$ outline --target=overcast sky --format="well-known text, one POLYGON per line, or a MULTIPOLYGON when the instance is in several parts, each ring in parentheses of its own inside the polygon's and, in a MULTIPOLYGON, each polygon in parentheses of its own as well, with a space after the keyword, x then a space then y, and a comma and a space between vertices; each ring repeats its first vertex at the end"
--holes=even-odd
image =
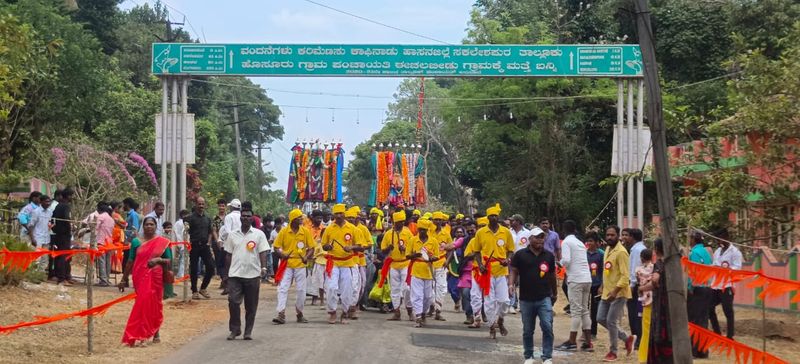
MULTIPOLYGON (((172 21, 182 21, 184 13, 189 22, 185 27, 190 33, 207 43, 322 43, 345 44, 359 43, 390 44, 435 44, 435 42, 353 17, 301 0, 231 0, 223 2, 208 0, 168 0, 172 21)), ((266 160, 272 163, 264 169, 273 172, 279 181, 272 188, 286 189, 290 155, 289 150, 297 139, 341 139, 347 152, 380 129, 387 105, 401 79, 393 78, 251 78, 254 82, 265 88, 275 104, 323 107, 364 108, 359 111, 351 110, 310 109, 281 106, 282 115, 281 122, 285 129, 283 140, 271 143, 272 150, 263 151, 266 160), (365 95, 379 97, 344 97, 287 93, 276 90, 365 95)), ((378 0, 314 0, 325 5, 399 28, 451 43, 460 43, 464 37, 473 0, 407 0, 402 2, 378 0)), ((128 8, 138 4, 155 2, 142 0, 126 0, 121 7, 128 8)))

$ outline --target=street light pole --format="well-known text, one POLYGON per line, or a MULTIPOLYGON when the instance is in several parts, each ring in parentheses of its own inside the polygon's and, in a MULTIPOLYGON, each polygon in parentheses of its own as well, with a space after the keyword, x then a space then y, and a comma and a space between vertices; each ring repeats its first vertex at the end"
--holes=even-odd
MULTIPOLYGON (((234 121, 234 127, 236 147, 237 158, 238 168, 238 174, 239 196, 242 201, 246 201, 245 194, 244 174, 243 167, 243 162, 241 153, 240 136, 239 126, 238 109, 238 105, 233 105, 234 121)), ((234 103, 237 101, 234 97, 234 103)))

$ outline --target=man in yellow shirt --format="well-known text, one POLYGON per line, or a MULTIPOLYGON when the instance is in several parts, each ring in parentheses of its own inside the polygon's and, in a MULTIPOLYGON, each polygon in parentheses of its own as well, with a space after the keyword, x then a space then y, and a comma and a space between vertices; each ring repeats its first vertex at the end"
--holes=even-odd
POLYGON ((342 324, 346 324, 347 314, 353 305, 353 269, 356 265, 356 256, 353 252, 358 232, 355 226, 345 221, 345 212, 346 208, 344 204, 336 204, 333 208, 334 221, 326 227, 321 242, 326 255, 326 283, 327 309, 329 316, 328 323, 336 324, 338 302, 341 298, 342 306, 342 314, 340 320, 342 324))
POLYGON ((353 248, 353 253, 356 254, 356 265, 352 268, 353 280, 353 305, 348 313, 349 319, 358 319, 357 314, 357 305, 364 288, 366 281, 366 257, 364 251, 371 246, 371 234, 365 225, 361 224, 359 219, 360 209, 357 205, 346 210, 345 217, 347 221, 355 226, 357 231, 353 248))
POLYGON ((499 215, 501 211, 499 204, 486 210, 489 225, 478 230, 473 240, 467 248, 464 255, 473 257, 477 269, 473 268, 474 276, 472 289, 481 292, 484 297, 484 309, 487 321, 490 325, 490 337, 495 338, 498 328, 502 336, 506 336, 508 332, 504 325, 503 318, 504 312, 510 301, 507 282, 509 258, 515 249, 513 238, 509 229, 499 224, 499 215))
POLYGON ((312 295, 312 300, 311 305, 315 305, 318 298, 322 305, 324 305, 325 275, 325 263, 326 265, 325 253, 320 243, 324 227, 322 224, 323 211, 319 210, 312 210, 310 218, 304 219, 304 225, 310 232, 315 243, 315 247, 313 251, 313 261, 312 268, 308 273, 308 277, 310 281, 307 287, 307 291, 312 295))
POLYGON ((623 244, 619 243, 619 236, 620 230, 618 226, 609 226, 606 230, 606 241, 608 245, 604 254, 603 280, 601 301, 598 307, 597 316, 597 322, 608 330, 610 342, 610 349, 603 361, 616 361, 618 357, 617 352, 618 339, 624 341, 627 355, 631 354, 636 335, 629 335, 617 326, 627 301, 631 297, 631 293, 629 277, 630 273, 629 268, 630 260, 629 255, 623 244))
POLYGON ((437 258, 439 254, 439 245, 437 241, 429 236, 428 232, 433 230, 434 225, 429 220, 421 219, 417 224, 419 235, 413 238, 410 247, 410 251, 406 258, 410 260, 409 270, 412 277, 406 279, 410 284, 410 298, 413 308, 416 323, 415 327, 422 327, 425 323, 425 313, 427 308, 432 304, 433 298, 433 263, 437 258))
POLYGON ((453 240, 449 232, 445 228, 448 216, 440 211, 433 213, 433 222, 435 230, 429 233, 432 237, 439 245, 439 255, 436 259, 433 264, 435 275, 434 282, 434 300, 435 320, 446 321, 441 314, 444 301, 447 295, 447 270, 445 267, 446 257, 448 252, 454 249, 453 240))
POLYGON ((294 209, 288 214, 289 228, 281 229, 273 245, 274 252, 281 260, 275 279, 278 284, 277 315, 272 321, 276 324, 286 324, 285 311, 289 290, 293 280, 295 284, 296 298, 295 306, 298 323, 308 323, 303 315, 303 311, 306 293, 306 264, 313 254, 316 244, 310 231, 302 225, 303 215, 299 209, 294 209))
POLYGON ((392 215, 393 223, 393 229, 384 234, 381 244, 382 253, 387 257, 384 262, 381 272, 381 279, 379 283, 380 288, 388 275, 390 280, 391 296, 393 308, 393 316, 387 320, 391 321, 399 321, 401 318, 400 308, 401 304, 405 304, 410 321, 414 320, 410 299, 409 285, 406 283, 407 275, 407 268, 409 264, 406 254, 413 238, 413 234, 405 225, 406 216, 405 211, 400 210, 392 215))

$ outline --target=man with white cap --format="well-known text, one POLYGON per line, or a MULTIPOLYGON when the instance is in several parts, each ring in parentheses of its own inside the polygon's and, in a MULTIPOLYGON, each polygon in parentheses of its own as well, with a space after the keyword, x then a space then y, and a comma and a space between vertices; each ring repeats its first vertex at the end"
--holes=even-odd
POLYGON ((225 216, 222 226, 219 233, 221 241, 226 241, 229 234, 240 229, 241 227, 240 217, 241 215, 240 211, 242 206, 239 199, 234 199, 226 205, 232 210, 225 216))
POLYGON ((308 323, 303 315, 303 311, 306 293, 306 266, 314 251, 316 244, 312 237, 312 233, 303 225, 303 215, 300 209, 295 209, 289 212, 289 228, 282 228, 274 243, 273 247, 277 256, 281 261, 275 276, 275 280, 278 284, 277 315, 272 321, 276 324, 282 324, 286 323, 285 310, 290 286, 294 280, 296 294, 295 306, 298 323, 308 323))
POLYGON ((454 249, 452 237, 449 232, 445 227, 448 220, 448 215, 440 211, 436 211, 433 215, 434 230, 427 233, 439 244, 439 254, 435 259, 433 266, 435 274, 434 279, 434 294, 435 320, 441 321, 445 321, 441 314, 443 304, 447 294, 447 270, 445 266, 447 252, 454 249))
POLYGON ((355 303, 353 301, 352 268, 356 266, 356 256, 353 252, 356 236, 359 232, 356 227, 345 220, 346 208, 344 204, 335 204, 333 210, 334 220, 324 231, 321 243, 326 254, 326 300, 329 317, 328 323, 336 324, 338 302, 341 298, 342 310, 341 323, 345 325, 348 312, 355 303))
POLYGON ((406 254, 407 249, 410 245, 413 238, 413 234, 405 225, 406 216, 405 211, 400 210, 392 214, 393 227, 392 230, 386 232, 383 237, 381 244, 382 253, 387 257, 384 261, 381 271, 381 277, 378 284, 378 288, 382 287, 388 275, 390 282, 391 297, 393 308, 393 316, 388 319, 390 321, 401 321, 401 314, 400 310, 401 304, 405 304, 410 321, 414 320, 410 299, 410 293, 408 284, 406 283, 409 263, 406 254))
MULTIPOLYGON (((518 214, 511 215, 510 227, 510 231, 514 240, 516 251, 518 251, 527 248, 531 231, 525 228, 523 215, 518 214)), ((518 294, 517 296, 518 282, 515 287, 512 287, 511 294, 511 299, 509 313, 516 314, 516 310, 518 307, 518 294)))
POLYGON ((418 236, 412 238, 407 258, 410 262, 409 268, 410 276, 406 278, 406 282, 410 285, 410 298, 413 308, 416 323, 415 327, 422 327, 425 323, 425 314, 428 307, 432 304, 433 298, 434 270, 433 263, 439 255, 439 245, 437 241, 429 236, 428 232, 433 230, 435 225, 428 220, 420 219, 417 224, 418 232, 418 236))
POLYGON ((490 328, 490 337, 495 339, 498 328, 502 336, 506 336, 508 332, 504 325, 503 318, 505 309, 510 302, 508 290, 508 273, 509 258, 514 251, 514 241, 509 229, 499 224, 500 205, 496 204, 486 210, 489 225, 478 230, 473 240, 467 248, 463 255, 472 257, 478 268, 473 270, 474 276, 472 289, 481 291, 484 297, 484 309, 490 328))

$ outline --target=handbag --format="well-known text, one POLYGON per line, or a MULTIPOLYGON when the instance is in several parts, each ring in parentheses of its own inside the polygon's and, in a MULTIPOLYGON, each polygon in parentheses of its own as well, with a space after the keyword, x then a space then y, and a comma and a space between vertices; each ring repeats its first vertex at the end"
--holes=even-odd
POLYGON ((173 284, 175 280, 175 277, 173 271, 169 269, 164 269, 163 272, 163 283, 168 284, 173 284))

